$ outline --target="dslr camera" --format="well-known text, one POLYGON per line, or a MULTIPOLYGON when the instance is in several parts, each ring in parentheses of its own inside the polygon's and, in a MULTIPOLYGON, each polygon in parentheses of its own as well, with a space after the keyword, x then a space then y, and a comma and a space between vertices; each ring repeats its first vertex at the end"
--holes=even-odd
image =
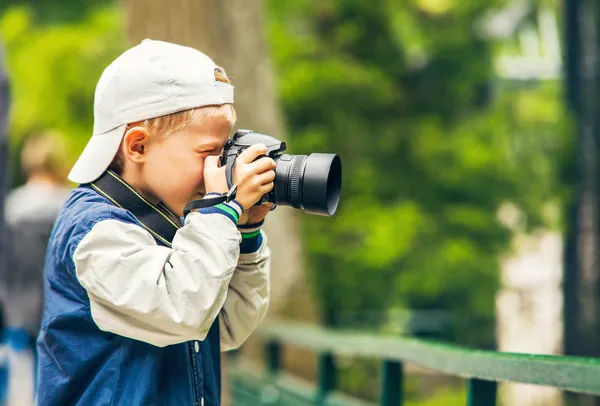
POLYGON ((283 206, 290 206, 297 209, 303 209, 306 213, 327 216, 332 216, 337 209, 340 197, 342 178, 341 158, 336 154, 314 153, 307 155, 297 155, 283 154, 287 147, 285 142, 272 136, 248 130, 238 130, 232 138, 228 141, 220 158, 221 166, 226 166, 226 175, 229 188, 233 183, 233 169, 236 159, 242 152, 253 144, 260 143, 266 145, 267 151, 266 155, 276 161, 274 188, 260 199, 257 205, 268 202, 283 206))

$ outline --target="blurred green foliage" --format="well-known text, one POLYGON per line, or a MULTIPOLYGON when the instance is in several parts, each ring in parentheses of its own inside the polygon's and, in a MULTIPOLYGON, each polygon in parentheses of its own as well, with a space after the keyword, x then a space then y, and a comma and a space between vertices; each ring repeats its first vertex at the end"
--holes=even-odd
MULTIPOLYGON (((22 6, 16 6, 5 11, 0 17, 0 32, 7 54, 7 62, 12 92, 10 138, 13 153, 28 134, 48 128, 56 129, 68 139, 73 162, 89 138, 93 123, 93 98, 96 82, 106 65, 120 53, 125 45, 122 36, 120 13, 113 8, 99 10, 80 20, 64 24, 44 25, 36 22, 34 9, 22 6)), ((13 162, 14 181, 18 183, 21 179, 16 162, 13 162)))
POLYGON ((443 337, 478 346, 493 346, 494 297, 499 271, 499 257, 507 251, 512 233, 498 221, 498 207, 509 201, 521 209, 526 229, 546 224, 543 207, 564 198, 558 177, 568 145, 562 125, 560 82, 528 87, 510 85, 498 79, 493 70, 495 43, 478 37, 472 26, 489 11, 507 4, 502 1, 405 0, 399 1, 338 0, 281 2, 269 0, 268 32, 279 80, 278 85, 294 152, 335 151, 341 155, 344 165, 344 183, 341 207, 332 219, 304 217, 305 239, 309 252, 312 281, 328 322, 335 323, 345 311, 383 311, 395 305, 411 309, 441 309, 451 312, 452 327, 443 337))
POLYGON ((26 6, 30 9, 31 17, 36 24, 46 26, 46 25, 69 24, 75 21, 85 20, 89 14, 94 12, 98 9, 114 3, 114 0, 62 0, 58 1, 54 0, 4 0, 0 5, 0 14, 17 6, 26 6))
POLYGON ((406 406, 458 406, 466 404, 466 395, 464 390, 445 388, 447 389, 440 390, 436 392, 430 397, 426 399, 420 400, 409 400, 406 402, 406 406))
MULTIPOLYGON (((341 154, 344 165, 344 186, 340 209, 332 219, 303 216, 304 236, 313 288, 328 323, 340 322, 344 313, 380 314, 382 324, 389 308, 448 310, 452 323, 444 338, 479 346, 493 346, 494 296, 498 281, 499 257, 508 250, 512 231, 498 222, 498 208, 508 201, 520 208, 525 229, 547 224, 543 209, 551 202, 561 204, 564 198, 558 172, 570 146, 563 129, 560 83, 526 87, 509 85, 496 77, 492 67, 497 44, 476 36, 473 24, 489 11, 506 4, 505 0, 380 0, 268 1, 267 36, 271 47, 291 150, 295 153, 330 151, 341 154)), ((64 2, 37 1, 23 7, 13 0, 0 7, 0 33, 5 43, 14 97, 10 138, 14 149, 28 133, 48 127, 62 131, 71 141, 73 161, 91 133, 93 91, 102 70, 125 46, 120 11, 102 2, 64 2)))
MULTIPOLYGON (((414 369, 404 364, 405 368, 401 383, 406 406, 461 406, 466 404, 466 381, 459 378, 440 374, 423 372, 422 370, 414 369)), ((382 378, 381 373, 381 360, 375 359, 360 359, 337 356, 336 360, 337 384, 336 388, 339 392, 375 403, 379 401, 381 393, 380 383, 382 378)))

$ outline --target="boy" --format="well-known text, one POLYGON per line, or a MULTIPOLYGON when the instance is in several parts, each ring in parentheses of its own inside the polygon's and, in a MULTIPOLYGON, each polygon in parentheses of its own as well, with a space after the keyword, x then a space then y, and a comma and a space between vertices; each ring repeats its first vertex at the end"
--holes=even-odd
POLYGON ((145 40, 118 57, 104 72, 96 87, 94 133, 68 177, 80 185, 72 193, 58 217, 49 245, 45 268, 45 309, 38 344, 38 404, 45 405, 220 405, 220 351, 237 348, 265 316, 269 294, 268 274, 269 254, 260 226, 270 207, 254 205, 263 194, 273 189, 275 162, 269 158, 255 159, 266 152, 265 145, 254 145, 239 156, 234 167, 235 199, 202 208, 183 217, 186 204, 193 200, 222 201, 228 191, 224 168, 218 166, 219 157, 234 123, 233 90, 223 70, 198 50, 159 41, 145 40), (147 211, 160 214, 159 221, 178 227, 170 237, 144 216, 147 211), (119 201, 119 193, 131 193, 119 201))

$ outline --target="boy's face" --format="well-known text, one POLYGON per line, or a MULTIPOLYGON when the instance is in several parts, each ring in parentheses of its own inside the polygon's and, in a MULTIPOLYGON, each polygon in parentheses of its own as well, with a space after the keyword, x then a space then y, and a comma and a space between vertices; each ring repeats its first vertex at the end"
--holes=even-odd
POLYGON ((210 118, 201 121, 195 120, 184 129, 175 132, 164 138, 155 137, 146 152, 147 156, 142 175, 149 192, 177 215, 182 216, 184 208, 190 201, 200 199, 205 195, 204 175, 204 161, 208 155, 220 155, 229 137, 231 126, 225 118, 210 118))

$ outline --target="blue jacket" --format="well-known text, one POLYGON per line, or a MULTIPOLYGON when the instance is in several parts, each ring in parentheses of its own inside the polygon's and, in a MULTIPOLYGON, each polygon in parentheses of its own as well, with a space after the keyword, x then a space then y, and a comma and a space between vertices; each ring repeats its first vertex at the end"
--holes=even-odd
POLYGON ((158 245, 152 236, 130 212, 114 205, 87 185, 75 189, 61 210, 51 236, 45 264, 44 287, 45 303, 41 329, 37 342, 38 353, 38 405, 220 405, 220 368, 212 362, 211 350, 218 339, 222 351, 238 348, 266 314, 269 293, 268 278, 269 253, 262 232, 248 234, 245 239, 235 226, 241 210, 233 203, 223 210, 213 207, 189 214, 176 234, 171 247, 158 245), (218 335, 215 319, 221 327, 218 335))

